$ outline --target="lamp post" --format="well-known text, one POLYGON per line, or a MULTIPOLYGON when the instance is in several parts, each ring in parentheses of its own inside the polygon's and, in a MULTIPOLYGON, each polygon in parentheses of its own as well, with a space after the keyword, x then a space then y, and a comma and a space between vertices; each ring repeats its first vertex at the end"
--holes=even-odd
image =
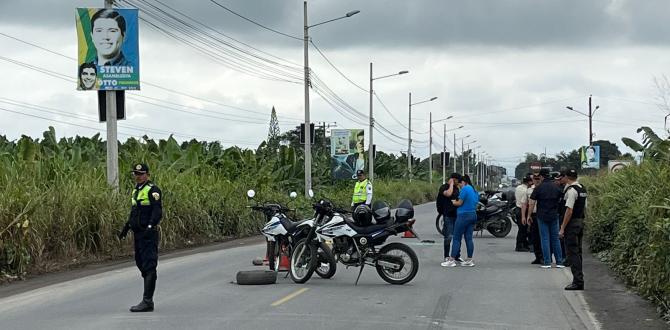
MULTIPOLYGON (((454 132, 454 146, 453 144, 454 150, 454 170, 452 171, 456 172, 457 171, 456 164, 456 153, 457 151, 456 146, 457 138, 456 140, 456 135, 454 132)), ((458 139, 458 140, 462 140, 470 137, 470 135, 468 135, 466 136, 458 139)))
POLYGON ((593 136, 592 127, 592 118, 595 113, 599 108, 599 106, 597 106, 592 111, 592 95, 590 95, 589 98, 588 104, 589 110, 588 114, 585 113, 574 109, 572 106, 566 106, 567 109, 571 111, 576 112, 584 116, 588 117, 589 121, 589 146, 592 146, 593 144, 592 140, 593 136))
MULTIPOLYGON (((465 171, 465 150, 464 145, 466 144, 470 145, 469 144, 477 142, 477 140, 471 141, 467 143, 464 142, 465 138, 463 138, 462 140, 461 138, 462 146, 462 169, 463 175, 464 175, 468 174, 465 171)), ((468 136, 469 138, 469 135, 468 136)), ((469 155, 468 156, 469 158, 469 155)))
MULTIPOLYGON (((440 120, 432 121, 432 112, 429 112, 429 182, 432 184, 432 152, 432 124, 435 123, 448 120, 452 118, 453 118, 453 116, 449 116, 440 120)), ((446 143, 444 146, 445 152, 446 150, 446 143)), ((445 124, 445 132, 446 130, 446 122, 445 124)))
POLYGON ((309 66, 308 51, 309 33, 308 35, 309 28, 324 24, 341 19, 350 17, 361 12, 357 10, 346 13, 344 16, 336 18, 312 25, 308 25, 307 12, 307 1, 304 1, 304 95, 305 127, 304 131, 305 143, 305 150, 304 154, 305 160, 304 168, 305 180, 305 196, 309 199, 309 192, 311 189, 311 132, 309 91, 309 73, 310 71, 309 66))
MULTIPOLYGON (((446 127, 446 123, 445 122, 443 129, 443 151, 442 168, 443 184, 447 183, 446 182, 446 161, 449 159, 446 155, 446 150, 447 152, 446 145, 446 135, 448 131, 446 127)), ((460 129, 464 127, 463 125, 459 126, 459 127, 448 130, 450 131, 452 131, 460 129)), ((454 152, 455 154, 455 149, 454 152)))
POLYGON ((395 76, 410 73, 406 69, 395 74, 392 74, 379 77, 373 78, 373 64, 371 61, 370 66, 370 78, 369 101, 369 158, 369 172, 368 179, 372 182, 374 178, 374 165, 373 134, 374 128, 373 105, 373 81, 376 80, 395 76))
POLYGON ((411 114, 412 106, 424 103, 433 101, 437 99, 437 97, 433 97, 429 99, 422 101, 414 103, 412 103, 411 92, 409 94, 409 105, 408 138, 408 176, 410 183, 412 178, 411 165, 412 161, 411 150, 411 141, 412 143, 411 134, 411 114))

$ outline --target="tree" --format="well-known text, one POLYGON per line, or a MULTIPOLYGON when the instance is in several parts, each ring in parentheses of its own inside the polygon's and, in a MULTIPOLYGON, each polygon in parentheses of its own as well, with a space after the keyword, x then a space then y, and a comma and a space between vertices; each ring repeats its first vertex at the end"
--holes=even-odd
POLYGON ((267 141, 267 147, 270 152, 274 153, 278 150, 280 142, 280 130, 275 108, 273 106, 271 114, 271 119, 270 119, 268 136, 267 141))

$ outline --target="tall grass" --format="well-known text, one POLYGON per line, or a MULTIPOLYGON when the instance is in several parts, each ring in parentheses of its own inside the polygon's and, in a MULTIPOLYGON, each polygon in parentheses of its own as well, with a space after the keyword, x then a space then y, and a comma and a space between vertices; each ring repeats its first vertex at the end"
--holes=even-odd
MULTIPOLYGON (((256 234, 264 222, 263 215, 247 210, 246 190, 255 189, 259 200, 288 202, 289 191, 301 191, 302 164, 292 149, 283 147, 277 154, 269 158, 256 151, 234 148, 222 149, 219 145, 193 141, 179 145, 172 139, 155 142, 147 138, 142 141, 132 139, 120 145, 120 192, 111 191, 106 182, 104 145, 99 136, 56 140, 54 130, 48 130, 40 141, 25 137, 15 143, 0 137, 0 271, 6 275, 19 276, 53 270, 85 262, 115 258, 132 254, 132 240, 119 241, 116 235, 127 219, 133 182, 129 171, 131 163, 142 161, 148 163, 152 171, 152 179, 163 190, 164 217, 161 224, 161 249, 172 249, 256 234)), ((387 200, 392 206, 405 197, 416 203, 431 200, 437 188, 424 182, 415 182, 410 185, 403 181, 376 179, 375 184, 375 200, 387 200)), ((344 208, 350 204, 353 188, 353 182, 329 182, 326 169, 318 168, 315 189, 318 196, 328 197, 344 208)), ((298 208, 297 217, 310 215, 309 201, 300 196, 292 205, 298 208)))
POLYGON ((664 163, 649 161, 639 166, 627 168, 619 172, 583 180, 589 191, 587 233, 591 248, 610 264, 612 268, 628 284, 633 286, 644 296, 655 302, 666 319, 670 320, 670 166, 664 163))

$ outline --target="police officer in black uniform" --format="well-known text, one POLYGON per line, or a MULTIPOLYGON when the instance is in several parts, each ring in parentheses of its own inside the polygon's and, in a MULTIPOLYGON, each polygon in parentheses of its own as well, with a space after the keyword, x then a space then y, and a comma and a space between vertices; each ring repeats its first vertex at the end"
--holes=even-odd
POLYGON ((158 231, 158 226, 162 217, 161 190, 149 180, 149 167, 145 164, 136 164, 132 171, 136 184, 131 197, 132 208, 127 222, 119 235, 119 239, 124 239, 130 229, 134 233, 134 249, 136 265, 139 269, 144 280, 144 291, 142 301, 137 305, 131 307, 130 312, 150 312, 154 310, 153 296, 157 279, 158 247, 159 240, 158 231))
POLYGON ((565 287, 565 290, 584 290, 584 281, 582 269, 582 241, 584 229, 584 221, 587 198, 587 192, 584 186, 577 182, 577 171, 573 169, 566 172, 566 184, 564 196, 565 203, 563 206, 565 210, 559 232, 559 236, 564 237, 566 243, 567 257, 573 276, 573 280, 571 284, 565 287))

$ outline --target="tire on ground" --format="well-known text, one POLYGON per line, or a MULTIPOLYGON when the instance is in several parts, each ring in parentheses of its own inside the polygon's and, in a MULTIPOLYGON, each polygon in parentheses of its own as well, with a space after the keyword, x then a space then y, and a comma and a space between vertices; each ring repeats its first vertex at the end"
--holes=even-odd
POLYGON ((272 284, 276 283, 277 277, 277 273, 272 271, 262 270, 252 270, 250 271, 239 271, 236 276, 236 280, 237 284, 242 285, 263 285, 272 284))

